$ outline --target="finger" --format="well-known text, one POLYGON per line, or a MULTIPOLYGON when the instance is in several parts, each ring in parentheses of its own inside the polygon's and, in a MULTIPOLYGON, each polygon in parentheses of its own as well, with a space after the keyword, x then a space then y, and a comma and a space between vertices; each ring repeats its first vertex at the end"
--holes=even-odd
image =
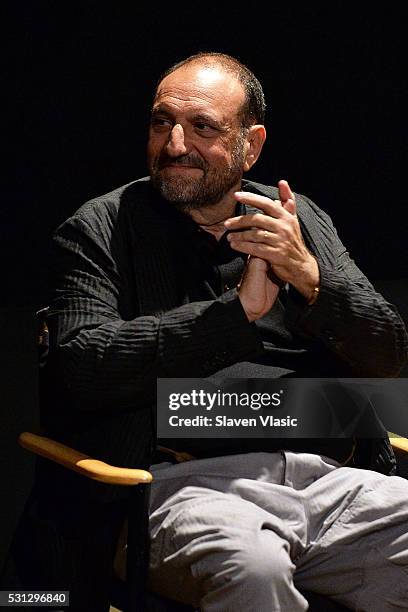
POLYGON ((259 209, 269 216, 276 218, 280 218, 286 214, 283 208, 282 210, 281 202, 273 200, 269 198, 248 192, 241 192, 235 192, 234 196, 238 201, 249 205, 259 209))
POLYGON ((276 245, 278 241, 278 237, 276 233, 261 229, 252 229, 244 231, 231 233, 227 235, 227 239, 231 244, 231 242, 242 241, 250 242, 263 243, 267 245, 272 246, 276 245))
POLYGON ((295 201, 295 196, 290 187, 288 182, 285 180, 280 180, 278 183, 279 197, 282 202, 286 201, 289 199, 291 199, 295 201))
POLYGON ((250 255, 264 259, 270 262, 275 252, 274 248, 265 244, 245 241, 236 241, 230 243, 232 249, 250 255))
POLYGON ((293 215, 296 215, 297 207, 296 209, 296 204, 294 200, 290 198, 286 202, 282 203, 282 205, 285 209, 288 212, 293 215))
POLYGON ((292 214, 296 214, 296 201, 295 196, 286 180, 282 180, 278 182, 279 196, 283 206, 285 210, 286 210, 292 214))
POLYGON ((243 230, 251 228, 257 228, 277 233, 282 225, 282 221, 264 214, 257 213, 252 215, 242 215, 228 219, 224 222, 224 226, 229 230, 243 230))

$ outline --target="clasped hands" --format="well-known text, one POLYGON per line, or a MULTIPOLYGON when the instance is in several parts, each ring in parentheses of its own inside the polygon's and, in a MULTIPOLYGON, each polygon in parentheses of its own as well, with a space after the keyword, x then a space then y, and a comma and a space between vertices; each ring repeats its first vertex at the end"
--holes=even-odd
POLYGON ((263 196, 247 192, 236 192, 234 195, 238 201, 259 209, 264 212, 234 217, 225 221, 225 229, 233 231, 227 237, 233 249, 250 255, 240 284, 239 297, 249 320, 254 321, 265 315, 272 307, 279 293, 279 283, 275 282, 274 277, 291 284, 308 301, 313 294, 314 288, 319 285, 319 268, 316 260, 307 248, 304 242, 296 212, 296 201, 287 181, 281 180, 278 184, 280 200, 273 200, 263 196))

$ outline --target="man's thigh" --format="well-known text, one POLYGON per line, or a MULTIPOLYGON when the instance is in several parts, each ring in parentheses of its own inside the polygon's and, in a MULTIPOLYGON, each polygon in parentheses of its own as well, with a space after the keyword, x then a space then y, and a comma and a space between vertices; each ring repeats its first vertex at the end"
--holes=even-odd
MULTIPOLYGON (((197 487, 189 487, 183 491, 183 502, 176 505, 177 511, 168 513, 161 527, 152 534, 150 556, 150 580, 152 589, 172 599, 197 605, 203 604, 205 609, 230 610, 235 609, 238 600, 243 610, 250 610, 255 602, 259 610, 270 610, 273 600, 281 602, 285 599, 289 604, 283 609, 306 610, 306 603, 293 587, 293 574, 296 567, 291 560, 291 551, 297 543, 297 536, 294 532, 290 535, 289 530, 279 517, 272 515, 256 505, 237 496, 197 487), (302 607, 297 607, 297 600, 305 602, 302 607)), ((282 608, 273 605, 273 610, 282 608)))

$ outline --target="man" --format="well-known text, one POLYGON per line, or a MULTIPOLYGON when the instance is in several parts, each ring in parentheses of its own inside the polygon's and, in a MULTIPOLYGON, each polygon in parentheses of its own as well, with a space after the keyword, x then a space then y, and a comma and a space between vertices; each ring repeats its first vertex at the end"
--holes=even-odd
MULTIPOLYGON (((254 75, 234 58, 221 54, 199 54, 171 68, 160 81, 154 99, 148 146, 149 179, 142 179, 86 204, 56 232, 56 288, 48 319, 50 334, 49 376, 58 382, 58 411, 53 400, 43 408, 43 425, 58 439, 116 465, 148 467, 154 435, 151 416, 157 377, 275 377, 295 374, 299 376, 396 376, 407 357, 407 336, 397 312, 374 289, 350 259, 326 214, 307 198, 294 194, 287 181, 280 181, 277 189, 242 180, 257 160, 265 140, 263 90, 254 75)), ((394 461, 385 439, 356 445, 347 440, 268 440, 265 447, 217 440, 184 448, 199 459, 185 464, 156 467, 151 509, 151 583, 156 590, 209 611, 227 612, 238 606, 245 610, 306 610, 307 603, 294 584, 325 593, 360 610, 390 610, 407 605, 408 539, 406 532, 408 486, 404 480, 378 473, 393 473, 394 461), (341 467, 345 463, 378 471, 341 467)), ((68 481, 56 468, 42 465, 38 479, 45 487, 54 476, 53 498, 69 503, 78 487, 86 508, 96 502, 115 509, 110 525, 100 572, 110 564, 127 492, 68 481)))

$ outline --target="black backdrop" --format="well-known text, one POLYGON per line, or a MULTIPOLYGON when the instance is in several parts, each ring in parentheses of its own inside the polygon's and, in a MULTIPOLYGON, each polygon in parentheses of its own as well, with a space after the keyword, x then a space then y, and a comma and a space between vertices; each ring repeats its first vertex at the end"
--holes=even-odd
POLYGON ((340 234, 359 265, 372 280, 408 279, 406 239, 408 224, 406 200, 406 36, 402 11, 395 3, 368 8, 343 2, 270 4, 269 12, 252 2, 245 10, 214 3, 171 4, 111 2, 50 2, 24 0, 7 7, 2 23, 2 38, 6 43, 2 98, 9 101, 3 118, 5 127, 3 166, 6 176, 1 207, 2 289, 1 347, 4 359, 1 369, 2 438, 0 447, 3 499, 0 521, 2 540, 0 563, 30 484, 32 463, 15 445, 16 434, 36 421, 36 389, 33 310, 48 301, 48 242, 51 231, 86 200, 145 174, 145 144, 151 94, 158 75, 171 63, 199 50, 215 50, 231 53, 249 65, 263 83, 268 103, 268 138, 263 155, 250 175, 256 181, 275 184, 281 178, 287 178, 294 189, 309 196, 332 216, 340 234))

